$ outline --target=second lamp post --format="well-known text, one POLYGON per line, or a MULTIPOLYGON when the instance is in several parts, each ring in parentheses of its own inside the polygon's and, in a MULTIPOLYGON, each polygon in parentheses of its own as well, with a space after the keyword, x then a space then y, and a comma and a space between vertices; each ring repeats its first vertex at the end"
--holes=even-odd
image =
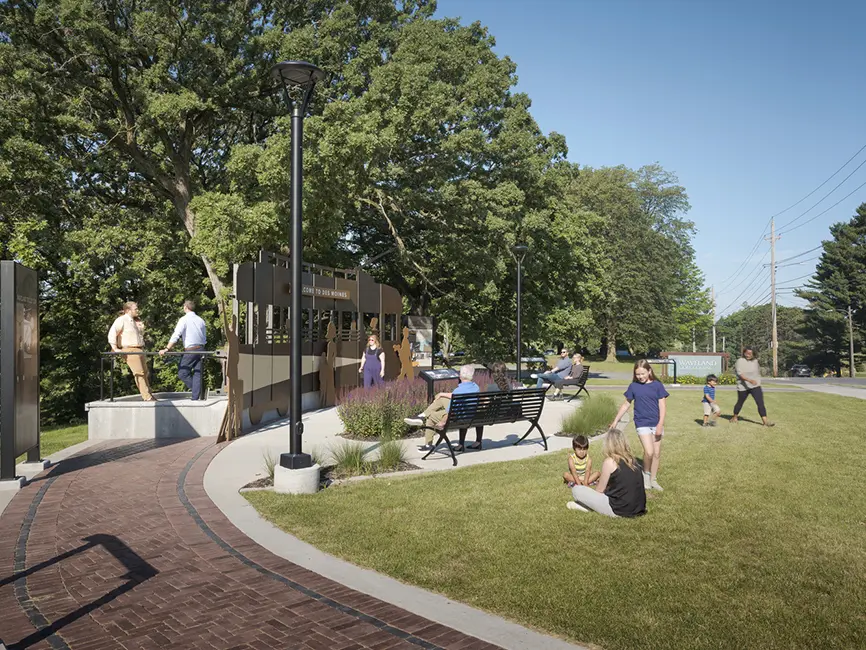
POLYGON ((517 303, 516 326, 516 340, 517 354, 516 377, 517 382, 521 383, 521 372, 522 350, 521 334, 522 326, 521 318, 522 310, 522 263, 528 251, 528 246, 523 244, 519 244, 512 247, 512 253, 517 264, 517 292, 516 299, 517 303))

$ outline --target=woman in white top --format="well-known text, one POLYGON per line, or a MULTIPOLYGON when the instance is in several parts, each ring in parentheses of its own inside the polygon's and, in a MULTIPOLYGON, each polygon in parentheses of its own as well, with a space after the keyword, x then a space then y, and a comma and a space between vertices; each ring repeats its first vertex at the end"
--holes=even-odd
MULTIPOLYGON (((135 302, 125 302, 120 314, 109 329, 108 338, 112 351, 117 352, 144 352, 144 325, 139 317, 138 307, 135 302)), ((156 401, 151 392, 148 379, 148 371, 145 355, 134 354, 123 357, 132 372, 143 401, 156 401)))
POLYGON ((761 377, 760 366, 751 347, 744 347, 742 356, 735 364, 735 372, 737 379, 738 400, 733 410, 732 423, 737 424, 739 414, 748 396, 752 396, 756 404, 760 416, 765 427, 771 427, 775 424, 768 419, 761 386, 761 377))

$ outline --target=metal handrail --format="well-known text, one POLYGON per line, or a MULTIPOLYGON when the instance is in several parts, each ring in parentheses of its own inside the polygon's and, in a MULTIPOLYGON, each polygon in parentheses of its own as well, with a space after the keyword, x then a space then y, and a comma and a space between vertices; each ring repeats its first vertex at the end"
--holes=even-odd
MULTIPOLYGON (((109 382, 110 392, 109 401, 114 402, 114 381, 115 359, 119 356, 134 356, 157 357, 169 356, 173 357, 189 355, 199 355, 203 356, 223 359, 227 358, 225 352, 221 350, 207 351, 209 350, 189 350, 187 351, 168 351, 161 355, 157 352, 111 351, 101 352, 100 359, 100 401, 104 401, 104 374, 105 370, 104 366, 106 358, 111 358, 110 380, 109 382)), ((202 383, 204 391, 205 381, 205 367, 202 363, 202 383)), ((225 384, 224 375, 220 385, 225 384)))

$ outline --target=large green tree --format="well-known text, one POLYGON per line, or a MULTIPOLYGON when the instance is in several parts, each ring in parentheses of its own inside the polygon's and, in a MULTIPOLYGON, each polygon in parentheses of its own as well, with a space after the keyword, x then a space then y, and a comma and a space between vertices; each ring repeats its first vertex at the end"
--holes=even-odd
MULTIPOLYGON (((754 349, 762 366, 769 373, 772 369, 772 306, 768 303, 763 305, 747 306, 720 319, 717 323, 717 339, 725 344, 719 350, 729 353, 732 361, 739 357, 743 347, 750 346, 754 349)), ((815 344, 803 331, 805 316, 803 308, 777 306, 778 358, 780 374, 796 363, 809 362, 815 344)))
POLYGON ((600 218, 595 234, 601 243, 605 260, 601 296, 594 302, 593 311, 598 332, 605 339, 608 359, 613 359, 618 346, 628 347, 632 352, 655 352, 674 345, 684 329, 710 324, 707 316, 710 306, 701 275, 694 263, 694 253, 690 242, 695 226, 683 216, 690 207, 686 193, 674 175, 654 163, 635 171, 622 166, 598 169, 584 168, 572 188, 577 204, 600 218))
POLYGON ((859 349, 862 344, 862 333, 866 327, 866 237, 866 203, 859 205, 854 216, 848 221, 835 224, 829 229, 832 238, 823 242, 823 250, 813 278, 805 288, 797 291, 797 295, 809 302, 805 324, 806 334, 816 342, 815 364, 840 370, 841 359, 849 360, 849 325, 847 318, 851 313, 855 347, 859 349))

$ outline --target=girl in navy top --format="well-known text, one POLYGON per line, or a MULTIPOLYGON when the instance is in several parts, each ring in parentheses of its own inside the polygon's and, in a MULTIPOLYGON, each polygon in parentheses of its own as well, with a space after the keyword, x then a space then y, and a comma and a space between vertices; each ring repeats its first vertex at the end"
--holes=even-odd
POLYGON ((655 377, 651 366, 647 360, 642 359, 635 362, 632 382, 625 393, 625 400, 619 409, 610 428, 616 428, 620 419, 628 410, 632 402, 634 402, 634 418, 636 430, 644 450, 643 473, 645 488, 662 491, 662 487, 658 484, 657 479, 666 410, 666 398, 670 395, 661 383, 655 377))

